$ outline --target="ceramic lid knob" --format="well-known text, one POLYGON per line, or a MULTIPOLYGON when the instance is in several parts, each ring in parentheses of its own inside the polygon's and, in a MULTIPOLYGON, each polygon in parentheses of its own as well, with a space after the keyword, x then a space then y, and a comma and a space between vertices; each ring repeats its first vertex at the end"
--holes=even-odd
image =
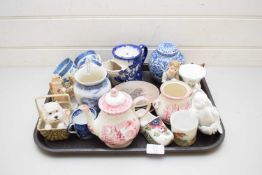
POLYGON ((113 88, 112 88, 110 92, 111 97, 117 97, 117 96, 119 92, 117 89, 113 88))
POLYGON ((114 88, 112 88, 109 93, 106 94, 105 99, 106 103, 109 105, 113 106, 117 106, 123 104, 125 102, 126 96, 121 92, 114 88))
POLYGON ((114 88, 112 88, 109 93, 107 93, 100 98, 99 101, 99 108, 103 111, 107 113, 112 114, 122 113, 126 111, 132 107, 133 101, 130 95, 124 92, 118 90, 114 88))

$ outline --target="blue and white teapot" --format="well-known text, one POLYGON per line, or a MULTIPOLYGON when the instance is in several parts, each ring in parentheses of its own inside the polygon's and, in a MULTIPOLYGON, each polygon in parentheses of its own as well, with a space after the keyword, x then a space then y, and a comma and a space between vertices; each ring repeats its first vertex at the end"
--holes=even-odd
POLYGON ((112 53, 114 57, 112 60, 124 69, 120 70, 117 74, 117 75, 113 77, 115 81, 119 83, 128 81, 137 80, 142 80, 142 66, 146 58, 148 52, 148 48, 144 45, 142 44, 138 46, 137 45, 129 44, 123 44, 117 46, 113 48, 112 53))
POLYGON ((150 58, 149 63, 149 69, 153 77, 157 82, 161 83, 162 79, 163 72, 165 72, 168 68, 169 62, 173 60, 175 60, 179 62, 180 64, 184 64, 185 60, 183 55, 177 48, 174 44, 170 43, 161 43, 156 50, 153 51, 150 58))

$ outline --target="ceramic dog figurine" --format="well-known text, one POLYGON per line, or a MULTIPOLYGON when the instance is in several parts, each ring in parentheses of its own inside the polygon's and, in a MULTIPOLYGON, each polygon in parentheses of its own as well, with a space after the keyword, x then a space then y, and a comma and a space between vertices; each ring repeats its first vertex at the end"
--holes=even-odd
POLYGON ((179 80, 179 73, 180 63, 178 61, 174 60, 169 63, 167 71, 164 72, 162 76, 162 83, 164 83, 166 81, 174 79, 179 80))
POLYGON ((203 133, 209 135, 215 134, 217 131, 222 134, 223 133, 221 125, 220 120, 219 114, 217 110, 211 103, 207 96, 204 92, 199 91, 194 94, 192 101, 192 107, 190 110, 194 116, 198 118, 199 122, 199 130, 203 133))
POLYGON ((43 120, 45 121, 45 129, 48 130, 53 129, 51 128, 63 129, 67 127, 64 121, 65 116, 70 114, 69 110, 63 109, 58 102, 48 102, 50 103, 45 103, 42 107, 43 120))

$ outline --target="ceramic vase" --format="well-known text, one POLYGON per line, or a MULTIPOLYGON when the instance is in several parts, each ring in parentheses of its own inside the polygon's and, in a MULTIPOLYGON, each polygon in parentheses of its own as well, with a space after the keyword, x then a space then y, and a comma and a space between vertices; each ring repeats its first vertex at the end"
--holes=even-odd
POLYGON ((179 62, 181 64, 183 64, 185 61, 183 54, 179 51, 175 45, 171 43, 163 43, 159 45, 157 49, 152 52, 149 62, 149 69, 152 76, 158 83, 161 83, 162 79, 163 72, 167 71, 169 62, 173 60, 175 60, 179 62))

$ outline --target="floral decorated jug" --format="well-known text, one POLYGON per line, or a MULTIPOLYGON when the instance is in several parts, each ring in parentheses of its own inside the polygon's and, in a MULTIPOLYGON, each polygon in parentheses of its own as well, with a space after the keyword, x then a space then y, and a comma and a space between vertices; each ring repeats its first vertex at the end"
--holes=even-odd
POLYGON ((142 44, 138 46, 131 44, 123 44, 117 46, 113 48, 112 53, 114 57, 113 60, 122 67, 125 67, 125 69, 118 72, 118 75, 113 78, 119 83, 134 80, 142 80, 142 66, 146 58, 148 52, 148 48, 144 45, 142 44))
MULTIPOLYGON (((124 92, 116 90, 114 87, 110 92, 102 96, 99 100, 99 107, 101 111, 95 121, 90 115, 86 115, 87 119, 88 126, 91 132, 95 135, 99 137, 105 144, 111 148, 122 148, 126 147, 131 144, 133 140, 137 135, 139 131, 140 125, 138 118, 143 116, 147 114, 151 106, 150 102, 146 98, 142 96, 138 97, 133 101, 130 95, 124 92), (142 101, 147 101, 147 108, 143 114, 136 114, 135 109, 135 105, 142 101)), ((88 113, 89 111, 87 106, 83 106, 82 109, 88 113)))
POLYGON ((192 89, 185 83, 181 81, 173 80, 169 80, 171 81, 167 81, 161 85, 160 89, 161 93, 157 99, 153 102, 153 107, 154 107, 157 114, 165 123, 170 124, 170 121, 171 113, 182 110, 188 110, 191 106, 192 105, 191 100, 192 89))
POLYGON ((152 52, 149 62, 149 68, 150 72, 153 77, 157 82, 161 83, 163 72, 167 71, 168 67, 170 61, 175 60, 182 64, 185 62, 184 56, 182 54, 177 48, 174 44, 170 43, 161 43, 156 50, 152 52))
POLYGON ((81 68, 75 73, 74 77, 76 81, 76 82, 73 89, 74 89, 74 93, 78 104, 86 104, 91 108, 93 108, 97 110, 95 111, 99 111, 98 105, 98 101, 101 96, 106 93, 111 89, 111 84, 108 78, 107 77, 107 73, 105 69, 100 65, 102 64, 95 64, 97 63, 92 60, 88 60, 90 61, 87 61, 86 65, 81 68))

